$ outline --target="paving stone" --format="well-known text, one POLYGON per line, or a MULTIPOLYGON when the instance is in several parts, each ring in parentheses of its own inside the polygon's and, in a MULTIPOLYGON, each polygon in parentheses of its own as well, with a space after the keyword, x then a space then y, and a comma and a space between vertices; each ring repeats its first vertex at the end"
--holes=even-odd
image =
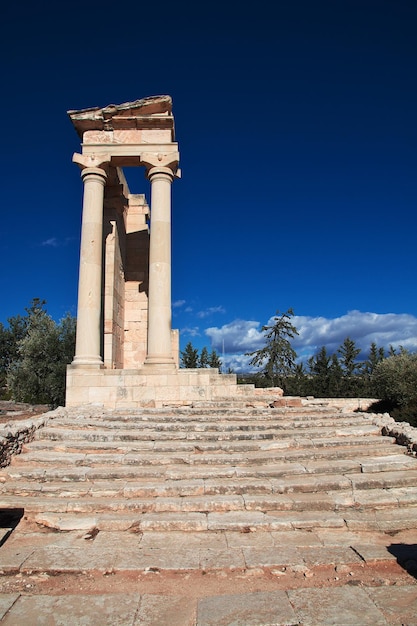
POLYGON ((114 567, 115 555, 113 551, 104 551, 99 546, 96 550, 94 544, 87 544, 78 548, 55 546, 48 546, 39 548, 34 550, 23 563, 20 569, 21 572, 35 572, 39 571, 54 572, 77 572, 85 570, 109 571, 114 567))
POLYGON ((290 602, 294 609, 298 622, 305 626, 386 626, 387 622, 383 614, 370 599, 365 590, 354 587, 345 586, 340 588, 327 588, 319 589, 311 588, 292 590, 287 591, 290 602))
POLYGON ((265 516, 272 529, 277 530, 280 522, 282 525, 282 530, 285 530, 284 526, 288 523, 289 529, 343 528, 345 525, 344 518, 336 513, 310 510, 311 511, 302 511, 295 514, 292 512, 276 512, 270 511, 265 516), (272 527, 276 524, 275 528, 272 527))
POLYGON ((300 548, 299 550, 307 566, 310 567, 320 565, 357 564, 362 562, 361 559, 356 552, 349 547, 345 546, 322 546, 320 547, 308 547, 300 548))
POLYGON ((219 596, 201 599, 198 604, 197 626, 275 626, 297 624, 297 618, 285 592, 280 590, 279 591, 219 596))
POLYGON ((317 529, 316 534, 320 542, 325 546, 351 546, 356 543, 361 544, 371 544, 369 543, 385 546, 387 542, 390 543, 392 538, 383 533, 362 531, 351 531, 346 528, 340 529, 317 529))
POLYGON ((58 626, 78 625, 89 626, 132 626, 136 623, 135 618, 140 602, 139 594, 123 595, 107 595, 76 595, 54 596, 37 595, 31 596, 20 596, 7 613, 2 622, 2 626, 13 626, 26 624, 32 626, 44 626, 49 623, 58 626))
POLYGON ((273 537, 273 533, 267 531, 259 532, 233 532, 225 531, 223 534, 229 548, 252 547, 262 548, 275 546, 273 537))
POLYGON ((171 513, 145 514, 140 517, 140 529, 143 531, 151 530, 156 531, 174 530, 195 531, 200 531, 207 530, 207 516, 202 513, 171 513))
MULTIPOLYGON (((171 531, 169 532, 150 532, 144 533, 141 537, 140 544, 142 548, 153 547, 164 547, 164 549, 175 551, 177 549, 185 547, 189 549, 207 549, 224 550, 231 547, 240 547, 238 546, 229 545, 226 539, 225 533, 217 532, 204 533, 200 532, 191 532, 171 531)), ((99 534, 96 540, 100 538, 99 534)))
POLYGON ((298 549, 292 546, 271 546, 273 547, 258 548, 246 547, 242 548, 247 567, 278 567, 285 566, 285 567, 303 564, 303 558, 298 549))
POLYGON ((89 517, 73 515, 67 515, 63 516, 56 513, 40 513, 35 518, 36 523, 49 528, 53 528, 62 531, 66 531, 81 530, 86 532, 92 530, 97 527, 98 522, 97 517, 89 517))
POLYGON ((230 548, 232 549, 218 550, 208 549, 200 551, 200 562, 199 567, 204 570, 229 569, 244 568, 246 564, 243 552, 238 548, 230 548))
POLYGON ((321 546, 323 543, 319 536, 319 531, 315 532, 303 531, 296 531, 272 531, 270 534, 275 546, 293 546, 297 547, 310 546, 312 547, 317 546, 321 546))
MULTIPOLYGON (((208 513, 207 518, 208 530, 249 530, 263 527, 265 528, 269 526, 266 516, 263 513, 250 511, 248 512, 213 513, 208 513)), ((271 523, 275 522, 272 518, 271 523)))
POLYGON ((131 550, 132 552, 142 546, 142 541, 143 537, 142 534, 138 533, 100 531, 94 538, 93 542, 96 549, 101 549, 105 551, 110 551, 131 550))
POLYGON ((244 508, 248 511, 259 511, 282 510, 290 510, 294 508, 294 499, 285 494, 272 495, 250 495, 244 494, 243 498, 244 502, 244 508))
POLYGON ((389 624, 401 626, 415 626, 417 623, 417 585, 411 585, 409 586, 390 586, 388 591, 385 587, 379 588, 367 588, 366 591, 370 598, 381 611, 383 613, 389 624))
POLYGON ((368 544, 364 544, 353 542, 352 544, 352 548, 365 562, 382 561, 392 560, 396 561, 396 556, 395 556, 389 552, 388 546, 375 544, 374 543, 368 544))
POLYGON ((21 594, 18 593, 11 593, 7 594, 0 594, 0 621, 2 619, 15 603, 21 594))
POLYGON ((197 609, 197 600, 184 597, 177 597, 145 594, 141 597, 139 608, 134 622, 134 626, 161 626, 165 625, 174 626, 195 626, 197 609))
POLYGON ((33 547, 29 545, 23 546, 16 545, 10 546, 5 543, 0 549, 0 574, 11 574, 19 572, 22 565, 33 552, 33 547))

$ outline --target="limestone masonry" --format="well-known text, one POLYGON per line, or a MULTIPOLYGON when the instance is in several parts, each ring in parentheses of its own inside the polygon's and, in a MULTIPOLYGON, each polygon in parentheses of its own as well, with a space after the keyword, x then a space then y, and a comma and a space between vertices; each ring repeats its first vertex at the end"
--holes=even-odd
MULTIPOLYGON (((119 105, 68 111, 69 116, 82 142, 82 151, 73 155, 73 161, 80 166, 84 186, 78 298, 76 350, 74 359, 67 371, 66 406, 91 404, 111 408, 131 408, 169 404, 190 404, 197 400, 210 400, 247 393, 249 387, 237 386, 235 375, 220 375, 217 369, 179 370, 179 334, 171 328, 171 184, 180 174, 178 145, 175 141, 172 101, 169 96, 154 96, 119 105), (143 166, 151 187, 151 208, 142 194, 131 194, 122 167, 143 166)), ((275 396, 283 395, 281 390, 275 390, 275 396)))

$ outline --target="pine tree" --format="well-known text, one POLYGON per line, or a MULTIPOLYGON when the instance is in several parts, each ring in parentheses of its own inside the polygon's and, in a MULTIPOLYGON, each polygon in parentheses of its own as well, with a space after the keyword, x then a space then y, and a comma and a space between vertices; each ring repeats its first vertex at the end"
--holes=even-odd
POLYGON ((197 367, 201 368, 205 368, 209 367, 209 355, 208 351, 206 347, 203 347, 200 354, 197 367))
POLYGON ((250 365, 262 367, 261 372, 268 381, 270 385, 274 386, 279 385, 284 388, 284 379, 293 372, 297 355, 291 345, 290 341, 294 336, 299 334, 295 326, 291 322, 290 320, 294 313, 290 307, 287 312, 280 314, 278 310, 274 319, 274 324, 270 326, 263 326, 262 331, 264 332, 265 346, 258 350, 245 355, 251 356, 250 365))
POLYGON ((208 362, 210 368, 217 368, 221 374, 222 362, 217 352, 213 349, 210 353, 209 355, 208 362))
POLYGON ((197 368, 199 359, 198 356, 198 349, 194 348, 190 340, 186 345, 184 350, 180 352, 181 359, 181 363, 183 368, 197 368))
POLYGON ((324 345, 315 356, 310 358, 308 362, 310 370, 314 377, 314 385, 315 395, 327 396, 329 387, 329 376, 330 358, 324 345))
POLYGON ((347 337, 337 351, 341 356, 340 362, 345 376, 350 377, 356 372, 361 370, 363 364, 356 362, 356 358, 361 352, 360 348, 356 348, 355 342, 348 337, 347 337))

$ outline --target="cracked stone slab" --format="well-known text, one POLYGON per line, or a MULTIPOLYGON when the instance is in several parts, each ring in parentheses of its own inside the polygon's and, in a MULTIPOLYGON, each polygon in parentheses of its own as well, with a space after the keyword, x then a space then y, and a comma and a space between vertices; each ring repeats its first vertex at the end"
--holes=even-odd
POLYGON ((387 626, 387 622, 383 614, 369 597, 364 589, 346 586, 338 588, 324 588, 320 589, 312 588, 288 590, 288 597, 295 611, 299 623, 305 626, 387 626))
POLYGON ((97 527, 97 517, 89 517, 77 515, 62 515, 54 513, 40 513, 35 518, 35 522, 40 525, 62 531, 66 531, 79 530, 88 532, 97 527))
POLYGON ((141 598, 138 612, 135 619, 134 626, 152 626, 168 624, 171 626, 195 626, 196 621, 197 603, 195 599, 178 596, 177 597, 157 595, 144 594, 141 598))
POLYGON ((259 592, 244 594, 217 596, 201 599, 198 604, 197 626, 269 626, 273 626, 297 623, 296 616, 285 592, 280 590, 272 592, 259 592))
POLYGON ((204 570, 245 568, 245 559, 242 550, 238 548, 232 548, 234 549, 217 550, 209 549, 200 551, 200 568, 204 570))
POLYGON ((105 594, 107 595, 76 595, 54 596, 37 595, 31 596, 20 596, 11 607, 2 621, 2 626, 15 626, 19 624, 27 624, 31 626, 44 626, 51 623, 51 616, 53 616, 53 623, 59 626, 74 624, 81 624, 85 626, 96 626, 99 622, 101 626, 133 626, 138 623, 135 618, 140 602, 139 594, 121 595, 105 594))
POLYGON ((0 620, 2 620, 7 613, 13 606, 18 599, 20 595, 19 593, 12 593, 8 594, 0 594, 0 620))
POLYGON ((243 552, 247 567, 286 567, 300 565, 304 563, 303 557, 298 550, 298 549, 292 546, 272 546, 274 547, 256 548, 248 547, 243 548, 243 552))
POLYGON ((409 586, 390 586, 388 593, 386 588, 367 588, 366 591, 370 598, 383 613, 389 624, 395 624, 399 626, 417 624, 417 585, 411 585, 409 586))
POLYGON ((34 550, 21 567, 21 572, 26 573, 41 571, 64 572, 68 573, 73 572, 79 572, 85 570, 107 571, 112 569, 115 561, 115 555, 113 551, 105 551, 100 548, 86 542, 82 547, 72 548, 68 548, 57 546, 48 546, 34 550))
POLYGON ((300 551, 307 566, 311 567, 319 565, 326 565, 330 564, 334 565, 345 564, 357 564, 363 562, 356 552, 349 547, 345 546, 337 546, 323 547, 307 547, 300 549, 300 551))
POLYGON ((389 546, 375 544, 373 543, 366 544, 356 543, 352 543, 352 548, 366 563, 377 561, 386 561, 388 560, 397 561, 397 557, 389 551, 389 546))
MULTIPOLYGON (((206 549, 225 550, 229 547, 237 547, 228 544, 224 533, 220 532, 212 532, 209 534, 198 532, 190 532, 173 531, 169 532, 148 532, 143 534, 140 545, 144 548, 148 548, 164 546, 165 549, 174 551, 181 548, 194 549, 206 549)), ((96 538, 99 539, 100 535, 96 538)))

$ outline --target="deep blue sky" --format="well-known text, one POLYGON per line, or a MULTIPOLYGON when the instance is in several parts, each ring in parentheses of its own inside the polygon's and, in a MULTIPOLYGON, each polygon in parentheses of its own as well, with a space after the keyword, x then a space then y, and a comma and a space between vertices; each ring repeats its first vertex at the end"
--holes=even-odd
MULTIPOLYGON (((115 4, 111 2, 73 4, 23 1, 4 8, 1 46, 3 98, 2 135, 2 225, 0 243, 1 281, 0 322, 23 311, 34 296, 46 299, 48 312, 57 320, 76 308, 82 186, 78 169, 70 160, 80 144, 65 111, 163 94, 172 95, 183 177, 173 185, 173 326, 181 329, 181 347, 190 340, 198 347, 213 345, 234 368, 244 367, 243 353, 261 346, 260 329, 276 312, 294 308, 300 338, 295 347, 304 356, 326 344, 331 351, 350 335, 366 350, 372 340, 417 349, 416 240, 417 3, 413 0, 280 0, 244 5, 240 2, 115 4)), ((149 192, 142 168, 128 173, 132 193, 149 192)))

